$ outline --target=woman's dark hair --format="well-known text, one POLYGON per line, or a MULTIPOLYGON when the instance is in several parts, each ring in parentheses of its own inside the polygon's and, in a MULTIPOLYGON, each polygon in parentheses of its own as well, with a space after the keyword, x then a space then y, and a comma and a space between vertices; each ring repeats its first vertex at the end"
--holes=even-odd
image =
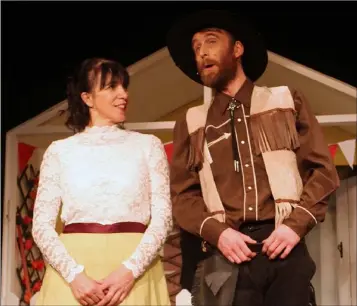
POLYGON ((69 128, 76 132, 82 132, 89 123, 90 119, 89 106, 81 99, 81 93, 86 92, 91 93, 99 80, 100 90, 109 85, 114 88, 120 84, 126 89, 129 87, 129 75, 126 69, 119 63, 115 61, 102 58, 91 58, 83 61, 72 77, 69 80, 67 85, 68 117, 65 124, 69 128))

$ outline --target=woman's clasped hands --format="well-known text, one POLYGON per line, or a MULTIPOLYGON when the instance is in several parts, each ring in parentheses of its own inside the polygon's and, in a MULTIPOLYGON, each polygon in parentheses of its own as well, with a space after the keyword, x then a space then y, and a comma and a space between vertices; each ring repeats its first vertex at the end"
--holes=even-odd
POLYGON ((71 289, 76 300, 82 305, 87 306, 91 305, 104 306, 112 306, 120 304, 127 297, 134 285, 135 281, 132 271, 121 264, 120 268, 112 272, 104 279, 97 281, 92 279, 83 272, 77 275, 73 281, 70 284, 71 289))

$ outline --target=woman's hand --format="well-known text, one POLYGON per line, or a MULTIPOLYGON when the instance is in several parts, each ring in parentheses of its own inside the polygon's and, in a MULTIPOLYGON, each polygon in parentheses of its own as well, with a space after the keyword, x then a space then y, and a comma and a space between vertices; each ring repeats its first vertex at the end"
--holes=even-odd
POLYGON ((124 265, 121 265, 119 269, 116 270, 110 274, 104 279, 98 282, 102 291, 106 293, 105 297, 96 305, 101 306, 106 305, 111 306, 120 304, 127 296, 133 287, 135 282, 135 280, 131 270, 127 269, 124 265))
POLYGON ((69 284, 74 296, 78 302, 82 305, 95 305, 99 303, 105 296, 103 291, 98 283, 94 280, 89 277, 83 272, 77 275, 73 281, 69 284))

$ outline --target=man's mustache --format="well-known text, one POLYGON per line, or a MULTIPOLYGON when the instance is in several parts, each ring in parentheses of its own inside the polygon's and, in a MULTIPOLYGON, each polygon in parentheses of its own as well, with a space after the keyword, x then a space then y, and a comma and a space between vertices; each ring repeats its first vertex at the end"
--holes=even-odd
POLYGON ((204 61, 199 67, 199 71, 201 71, 208 66, 217 65, 218 67, 219 63, 217 61, 213 60, 210 60, 208 59, 204 61))

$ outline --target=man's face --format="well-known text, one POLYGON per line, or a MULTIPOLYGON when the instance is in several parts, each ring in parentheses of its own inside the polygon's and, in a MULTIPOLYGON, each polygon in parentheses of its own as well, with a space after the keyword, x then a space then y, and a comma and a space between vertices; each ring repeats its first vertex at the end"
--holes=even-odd
POLYGON ((198 72, 204 85, 219 90, 224 88, 229 82, 235 78, 237 71, 238 62, 233 39, 227 32, 219 29, 205 29, 195 34, 192 39, 192 46, 195 56, 198 72))

